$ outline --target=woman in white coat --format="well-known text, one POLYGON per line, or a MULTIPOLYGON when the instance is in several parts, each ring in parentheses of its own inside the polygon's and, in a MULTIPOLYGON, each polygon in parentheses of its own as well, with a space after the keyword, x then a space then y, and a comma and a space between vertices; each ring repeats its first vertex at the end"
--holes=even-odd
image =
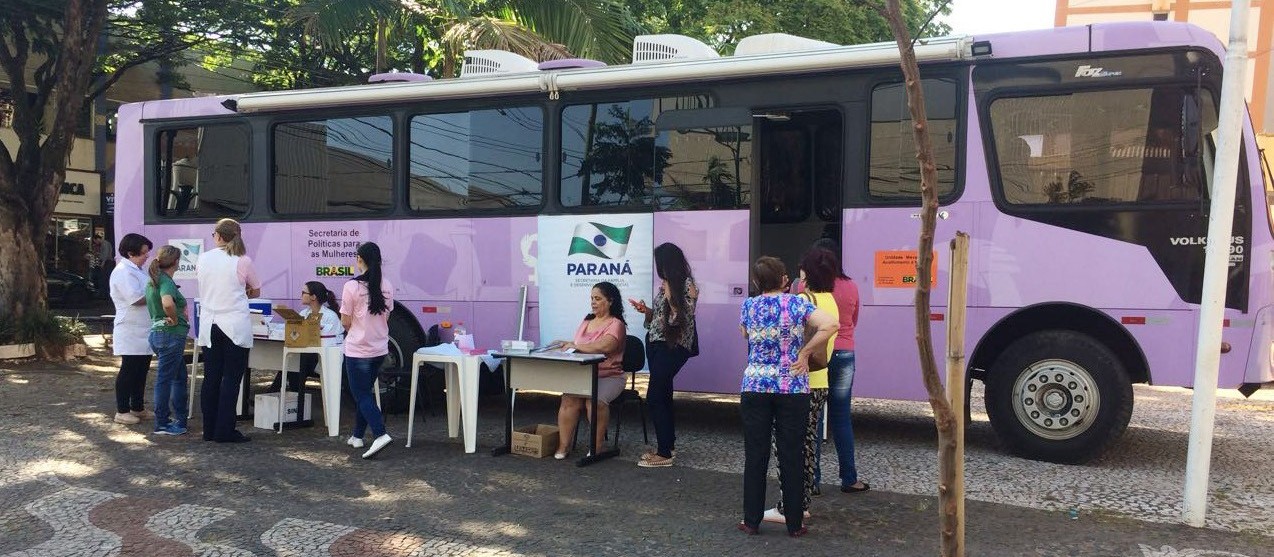
POLYGON ((148 339, 151 322, 145 300, 145 288, 150 276, 141 267, 146 261, 153 246, 149 238, 131 232, 121 239, 118 250, 123 259, 113 270, 110 277, 110 295, 115 307, 115 316, 112 332, 113 353, 122 359, 115 386, 117 409, 114 419, 116 423, 132 425, 154 416, 144 409, 144 395, 147 377, 152 355, 148 339))
POLYGON ((200 304, 198 343, 207 349, 205 360, 205 376, 201 391, 201 409, 203 413, 204 440, 228 443, 246 442, 250 439, 235 429, 236 405, 242 379, 247 370, 249 352, 253 339, 248 299, 259 295, 261 283, 246 253, 239 223, 232 219, 221 219, 211 235, 218 248, 201 253, 197 263, 200 304))

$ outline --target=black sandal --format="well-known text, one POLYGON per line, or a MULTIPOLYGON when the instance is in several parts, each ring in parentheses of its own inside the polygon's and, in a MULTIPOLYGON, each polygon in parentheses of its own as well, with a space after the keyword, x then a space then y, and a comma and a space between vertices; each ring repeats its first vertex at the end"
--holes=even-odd
POLYGON ((870 486, 867 482, 862 482, 863 486, 860 488, 852 486, 854 485, 847 486, 843 486, 839 489, 844 493, 856 493, 865 492, 870 490, 870 486))

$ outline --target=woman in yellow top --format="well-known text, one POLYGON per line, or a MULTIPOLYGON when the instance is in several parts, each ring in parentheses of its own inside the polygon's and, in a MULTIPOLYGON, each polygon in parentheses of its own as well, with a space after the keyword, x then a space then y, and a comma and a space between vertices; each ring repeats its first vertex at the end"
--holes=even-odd
MULTIPOLYGON (((800 280, 793 284, 793 290, 801 291, 801 295, 811 300, 818 310, 829 314, 839 320, 839 311, 832 293, 835 280, 839 274, 839 264, 833 252, 820 248, 813 248, 804 255, 800 264, 800 280)), ((829 394, 828 368, 809 370, 810 408, 805 436, 804 455, 804 491, 802 499, 804 518, 809 518, 810 501, 819 488, 815 482, 817 461, 818 423, 829 394)), ((784 509, 780 497, 778 506, 765 512, 763 519, 768 522, 785 523, 784 509)), ((834 348, 835 334, 827 343, 826 349, 829 362, 834 348)), ((783 472, 780 468, 780 485, 783 472)))

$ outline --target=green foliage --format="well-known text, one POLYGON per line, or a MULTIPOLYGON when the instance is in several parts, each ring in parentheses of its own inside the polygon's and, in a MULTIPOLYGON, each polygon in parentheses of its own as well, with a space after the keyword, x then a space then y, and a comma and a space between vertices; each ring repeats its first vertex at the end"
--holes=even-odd
POLYGON ((84 323, 72 318, 56 316, 51 313, 35 311, 16 319, 11 316, 0 317, 0 344, 21 344, 34 343, 40 351, 47 353, 59 353, 69 346, 83 343, 83 336, 89 331, 84 323))
MULTIPOLYGON (((702 40, 725 54, 731 53, 738 40, 747 36, 767 33, 782 32, 844 45, 889 41, 894 39, 885 20, 864 2, 845 0, 628 0, 629 8, 651 32, 684 34, 702 40)), ((903 9, 909 28, 919 37, 939 36, 950 32, 949 27, 936 21, 921 29, 935 11, 941 9, 941 15, 950 11, 945 0, 903 0, 903 9)))

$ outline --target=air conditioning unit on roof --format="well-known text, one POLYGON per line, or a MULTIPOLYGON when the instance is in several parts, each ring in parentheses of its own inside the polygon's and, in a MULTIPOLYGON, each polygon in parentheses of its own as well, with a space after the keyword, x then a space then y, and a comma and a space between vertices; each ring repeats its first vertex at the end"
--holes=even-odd
POLYGON ((538 71, 538 63, 534 61, 514 53, 501 50, 469 50, 464 53, 464 61, 461 72, 460 78, 538 71))
POLYGON ((802 51, 830 49, 840 47, 837 44, 783 33, 771 33, 751 36, 741 39, 735 48, 735 56, 743 56, 772 53, 802 51))
POLYGON ((632 63, 636 64, 647 63, 719 58, 720 56, 713 48, 691 37, 673 34, 663 34, 659 35, 647 35, 637 36, 634 40, 632 63))

